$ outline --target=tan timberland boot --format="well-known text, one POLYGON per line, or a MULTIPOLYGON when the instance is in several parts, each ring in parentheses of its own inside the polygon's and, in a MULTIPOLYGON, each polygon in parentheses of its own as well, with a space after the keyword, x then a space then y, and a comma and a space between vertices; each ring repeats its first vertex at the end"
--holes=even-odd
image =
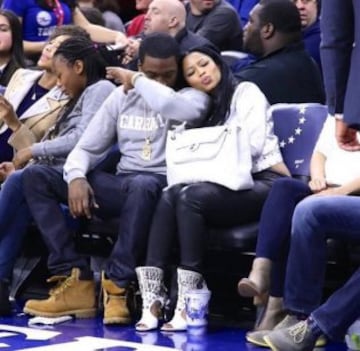
POLYGON ((80 270, 77 268, 73 268, 70 276, 55 276, 48 279, 48 282, 58 282, 58 285, 49 292, 49 298, 45 300, 28 300, 24 307, 24 312, 30 315, 48 317, 58 317, 66 315, 74 315, 78 318, 87 318, 94 317, 96 313, 95 284, 94 280, 80 280, 80 270))
POLYGON ((131 317, 130 312, 127 306, 127 289, 118 287, 114 282, 106 278, 104 272, 102 274, 102 289, 103 297, 104 313, 103 324, 131 324, 131 317))

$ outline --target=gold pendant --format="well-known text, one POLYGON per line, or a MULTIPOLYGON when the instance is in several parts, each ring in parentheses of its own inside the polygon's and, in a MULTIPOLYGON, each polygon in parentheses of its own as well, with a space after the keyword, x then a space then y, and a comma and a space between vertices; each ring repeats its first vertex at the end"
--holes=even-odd
POLYGON ((151 155, 152 151, 151 144, 151 140, 148 138, 146 138, 142 150, 141 154, 141 158, 146 161, 152 160, 151 159, 151 155))

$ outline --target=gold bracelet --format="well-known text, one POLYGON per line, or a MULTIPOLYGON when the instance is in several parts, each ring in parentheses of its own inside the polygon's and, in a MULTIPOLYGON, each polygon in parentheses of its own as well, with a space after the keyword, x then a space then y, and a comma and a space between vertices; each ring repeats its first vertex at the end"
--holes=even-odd
POLYGON ((134 74, 131 79, 131 83, 134 88, 136 81, 139 77, 145 76, 144 73, 140 72, 138 72, 134 74))

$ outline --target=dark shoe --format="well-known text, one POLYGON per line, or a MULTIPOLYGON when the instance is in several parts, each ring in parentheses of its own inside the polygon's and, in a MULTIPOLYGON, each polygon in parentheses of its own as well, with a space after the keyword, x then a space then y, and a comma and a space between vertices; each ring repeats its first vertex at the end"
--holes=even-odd
POLYGON ((316 345, 317 337, 312 333, 308 324, 306 320, 305 321, 301 321, 291 327, 283 329, 275 330, 263 337, 269 347, 274 351, 312 351, 316 345))
POLYGON ((11 305, 9 299, 9 285, 7 282, 1 281, 0 282, 0 316, 7 316, 11 315, 12 310, 11 305))

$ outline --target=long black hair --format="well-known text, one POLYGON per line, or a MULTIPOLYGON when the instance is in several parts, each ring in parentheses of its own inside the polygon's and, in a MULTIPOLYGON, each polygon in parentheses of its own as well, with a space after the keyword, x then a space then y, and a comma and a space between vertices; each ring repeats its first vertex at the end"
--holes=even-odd
POLYGON ((1 85, 6 86, 17 68, 25 67, 24 53, 23 49, 22 28, 21 22, 18 18, 13 12, 8 10, 0 9, 0 15, 4 16, 8 20, 11 33, 12 43, 10 50, 10 59, 1 77, 0 82, 1 85))
POLYGON ((237 83, 228 65, 224 61, 221 56, 221 54, 211 47, 209 46, 192 47, 185 55, 189 54, 192 52, 200 52, 208 56, 215 62, 219 69, 221 73, 221 78, 219 83, 215 89, 211 93, 212 101, 212 105, 211 110, 207 119, 204 126, 209 126, 220 125, 224 123, 228 117, 232 98, 237 83))

